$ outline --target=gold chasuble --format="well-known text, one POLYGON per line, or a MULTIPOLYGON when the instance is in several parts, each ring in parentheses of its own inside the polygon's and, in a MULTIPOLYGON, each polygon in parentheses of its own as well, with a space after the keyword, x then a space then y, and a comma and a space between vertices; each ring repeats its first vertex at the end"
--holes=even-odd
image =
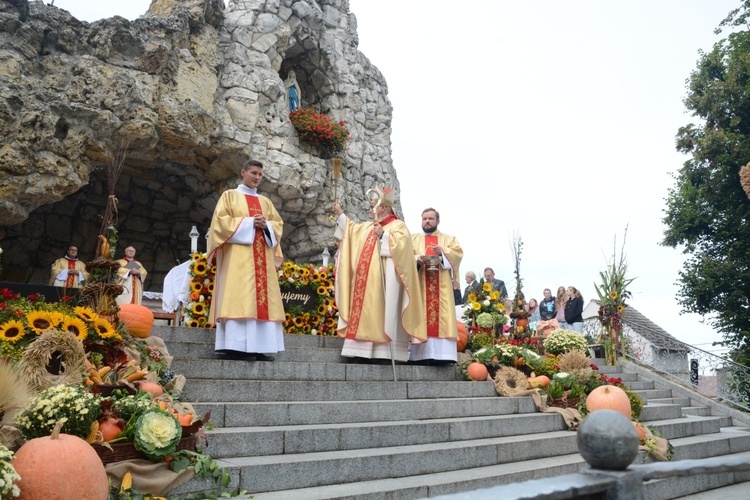
POLYGON ((238 229, 243 220, 262 213, 273 229, 276 241, 280 242, 283 230, 283 221, 270 200, 262 195, 254 196, 242 193, 238 190, 227 190, 222 195, 215 210, 210 229, 208 244, 208 262, 216 262, 217 268, 213 302, 209 314, 209 322, 214 323, 222 319, 253 319, 261 321, 283 322, 285 318, 276 269, 283 262, 283 254, 279 243, 273 248, 266 243, 265 230, 256 228, 252 244, 236 244, 229 241, 238 229))
POLYGON ((85 269, 85 264, 77 259, 72 259, 63 257, 56 260, 51 267, 51 272, 50 285, 71 288, 81 288, 79 271, 83 275, 83 279, 88 279, 88 274, 85 269), (61 272, 69 270, 75 270, 75 273, 63 273, 61 272))
POLYGON ((383 274, 389 272, 384 264, 387 259, 392 261, 397 281, 403 289, 403 296, 397 311, 400 317, 396 320, 405 333, 412 338, 412 342, 422 342, 426 340, 423 303, 412 247, 411 235, 403 222, 390 215, 381 221, 384 231, 388 233, 387 249, 379 250, 380 240, 374 231, 372 222, 354 223, 347 218, 338 252, 336 282, 336 300, 341 320, 338 335, 349 339, 379 343, 387 343, 393 340, 386 332, 386 296, 399 295, 400 290, 384 290, 384 284, 390 280, 383 274), (381 256, 381 252, 390 254, 390 259, 381 256))
POLYGON ((463 252, 456 238, 442 233, 438 229, 430 234, 416 234, 412 235, 414 251, 415 255, 436 255, 432 248, 436 244, 443 249, 444 257, 449 261, 451 269, 443 268, 441 264, 438 270, 428 270, 426 265, 421 266, 419 273, 419 279, 425 300, 425 321, 429 338, 457 338, 458 334, 457 327, 453 288, 453 277, 458 276, 460 263, 463 256, 463 252))
POLYGON ((125 303, 142 304, 143 284, 148 273, 144 266, 138 261, 134 259, 129 259, 126 257, 116 260, 121 265, 117 272, 125 291, 116 299, 118 304, 125 303), (138 276, 131 274, 125 277, 131 268, 139 270, 141 274, 138 276))

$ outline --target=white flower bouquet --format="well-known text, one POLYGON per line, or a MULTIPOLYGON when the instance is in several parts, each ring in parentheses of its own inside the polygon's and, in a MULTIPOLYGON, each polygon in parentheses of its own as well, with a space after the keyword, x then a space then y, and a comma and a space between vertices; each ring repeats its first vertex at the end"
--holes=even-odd
POLYGON ((20 496, 20 489, 14 482, 21 479, 11 463, 14 453, 4 446, 5 445, 0 444, 0 499, 7 499, 20 496))
POLYGON ((100 403, 100 398, 84 390, 82 386, 59 385, 48 388, 29 400, 25 407, 16 417, 16 424, 25 440, 51 435, 57 421, 64 420, 62 432, 86 439, 91 430, 91 424, 96 421, 101 412, 100 403))
POLYGON ((588 346, 588 342, 585 336, 574 331, 562 329, 557 329, 550 334, 544 341, 544 346, 547 353, 558 355, 574 350, 579 350, 586 351, 588 346))

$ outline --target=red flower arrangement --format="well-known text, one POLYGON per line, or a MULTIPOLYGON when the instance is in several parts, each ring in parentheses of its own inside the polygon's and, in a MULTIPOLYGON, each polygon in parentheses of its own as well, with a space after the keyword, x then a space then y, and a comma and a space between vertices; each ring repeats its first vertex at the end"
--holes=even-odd
POLYGON ((321 113, 317 112, 314 106, 310 108, 298 108, 291 112, 289 116, 292 123, 299 135, 300 139, 320 148, 323 154, 327 156, 342 153, 345 149, 350 138, 350 134, 343 121, 336 123, 332 121, 329 117, 321 113))

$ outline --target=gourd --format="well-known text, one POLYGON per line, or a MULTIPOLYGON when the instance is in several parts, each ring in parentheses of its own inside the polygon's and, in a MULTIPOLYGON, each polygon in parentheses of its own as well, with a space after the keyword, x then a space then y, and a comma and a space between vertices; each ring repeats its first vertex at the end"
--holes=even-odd
POLYGON ((541 376, 531 377, 528 379, 529 385, 533 388, 544 388, 548 387, 550 383, 550 378, 545 375, 539 375, 541 376))
POLYGON ((148 381, 143 381, 138 385, 138 389, 145 392, 151 393, 154 397, 158 397, 164 394, 164 391, 161 385, 157 383, 148 381))
POLYGON ((467 373, 470 378, 475 381, 483 381, 487 379, 488 373, 487 367, 483 364, 478 362, 473 362, 467 366, 467 373))
POLYGON ((150 336, 154 321, 154 316, 150 309, 145 306, 138 304, 121 304, 118 317, 125 325, 126 330, 132 335, 139 338, 146 338, 150 336))
POLYGON ((84 440, 76 436, 59 433, 64 421, 59 421, 51 435, 32 439, 28 441, 19 449, 11 463, 21 478, 17 485, 20 490, 19 500, 66 500, 74 498, 84 498, 92 500, 107 500, 109 487, 107 475, 103 464, 93 447, 84 440))
POLYGON ((603 385, 591 391, 586 400, 586 406, 589 412, 593 412, 598 410, 607 409, 613 410, 622 414, 630 420, 631 418, 631 405, 628 397, 624 390, 612 385, 603 385))
POLYGON ((457 347, 457 352, 462 352, 466 349, 468 342, 468 332, 464 323, 460 321, 457 321, 458 334, 457 347))

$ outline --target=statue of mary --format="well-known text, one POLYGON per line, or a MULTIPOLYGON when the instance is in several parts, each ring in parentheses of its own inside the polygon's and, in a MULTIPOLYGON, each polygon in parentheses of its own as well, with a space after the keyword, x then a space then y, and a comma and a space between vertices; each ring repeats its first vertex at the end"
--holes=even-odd
POLYGON ((284 83, 286 90, 286 95, 288 106, 290 112, 300 107, 301 91, 298 83, 296 79, 296 74, 294 70, 290 70, 284 83))

